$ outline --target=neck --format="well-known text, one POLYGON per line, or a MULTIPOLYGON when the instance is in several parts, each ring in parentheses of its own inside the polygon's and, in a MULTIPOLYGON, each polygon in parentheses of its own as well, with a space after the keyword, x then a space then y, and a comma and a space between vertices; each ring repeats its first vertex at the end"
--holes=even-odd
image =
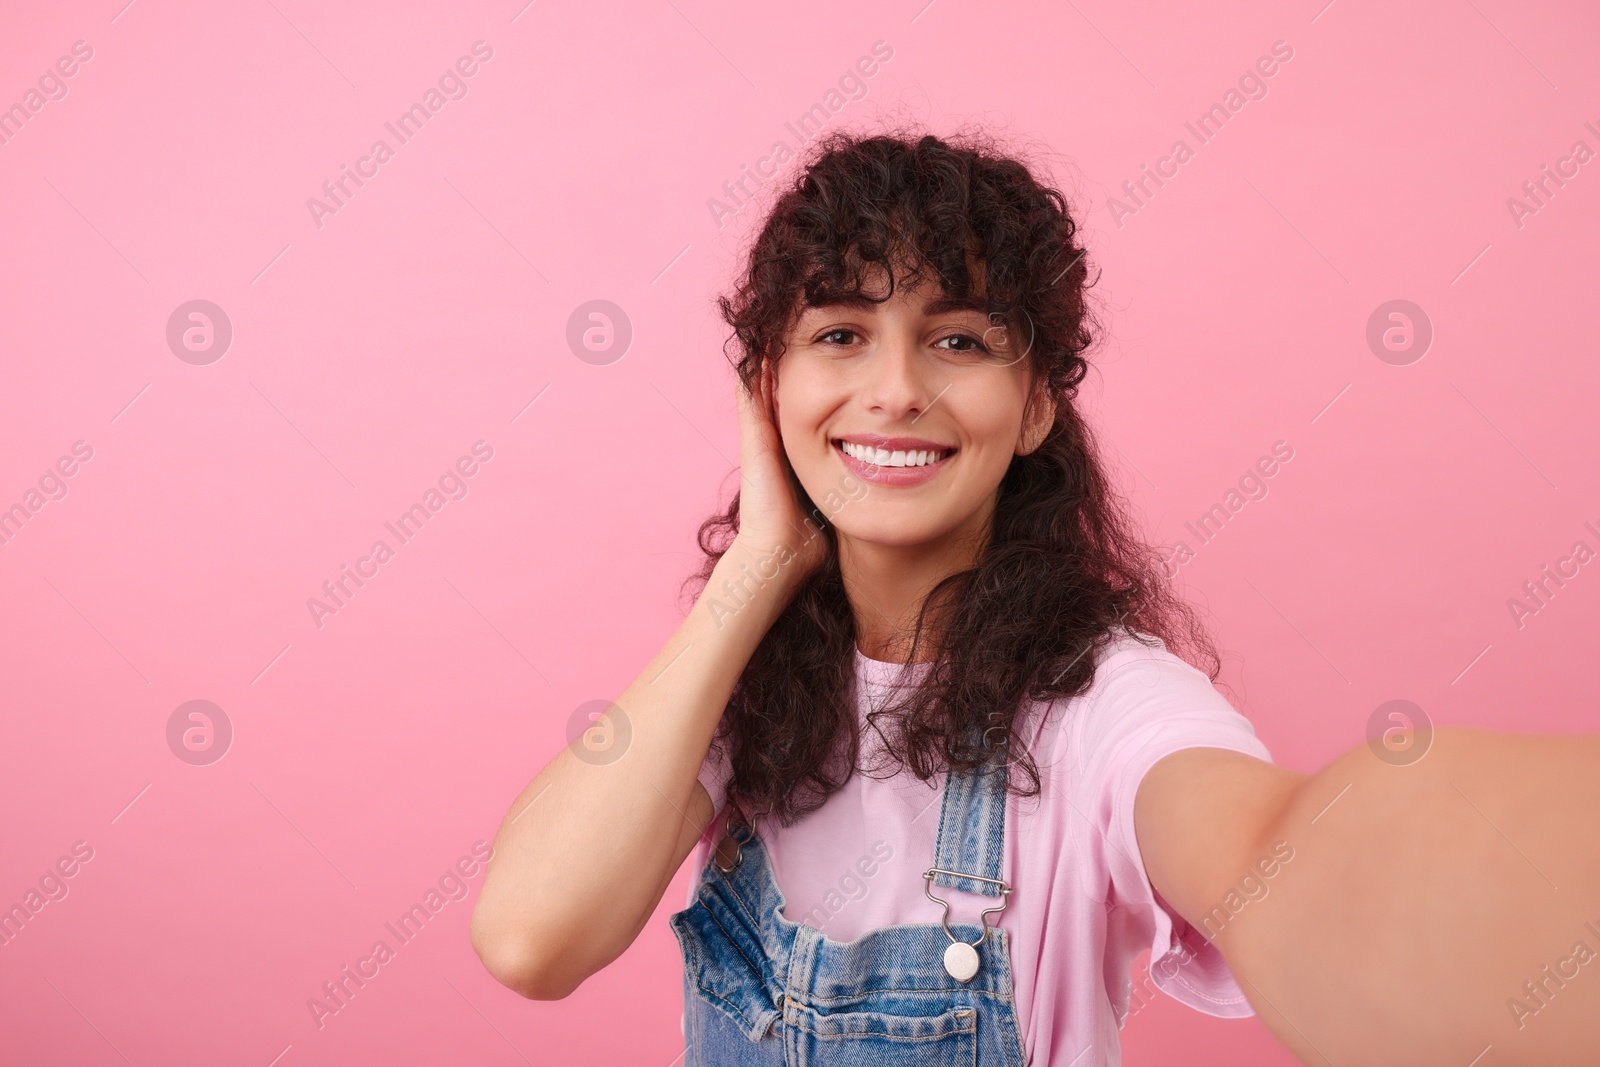
MULTIPOLYGON (((853 610, 858 649, 869 658, 896 663, 910 662, 912 637, 918 613, 930 591, 944 578, 972 566, 981 555, 989 523, 988 511, 974 520, 931 541, 910 545, 896 545, 865 541, 839 533, 839 562, 841 577, 853 610)), ((930 611, 916 651, 916 662, 931 660, 938 620, 930 611)))

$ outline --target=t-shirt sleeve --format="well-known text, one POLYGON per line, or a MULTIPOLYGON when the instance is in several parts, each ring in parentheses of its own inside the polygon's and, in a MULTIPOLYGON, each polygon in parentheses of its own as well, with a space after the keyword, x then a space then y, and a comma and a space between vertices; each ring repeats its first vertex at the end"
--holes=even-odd
MULTIPOLYGON (((704 866, 709 857, 713 837, 720 829, 718 818, 724 807, 728 782, 731 778, 731 766, 722 737, 722 727, 720 723, 696 778, 706 790, 712 803, 714 816, 690 854, 692 873, 704 866)), ((695 877, 691 874, 685 906, 693 902, 695 890, 695 877)))
POLYGON ((712 802, 714 813, 720 813, 725 803, 728 782, 731 777, 731 765, 727 757, 725 744, 721 736, 719 727, 718 736, 714 737, 706 756, 698 773, 698 780, 706 790, 712 802))
MULTIPOLYGON (((1107 882, 1107 977, 1109 989, 1126 988, 1128 965, 1141 947, 1148 944, 1150 981, 1168 995, 1203 1013, 1220 1017, 1246 1017, 1254 1013, 1218 949, 1161 898, 1149 882, 1135 832, 1134 803, 1143 776, 1162 758, 1184 748, 1203 747, 1230 749, 1270 762, 1270 754, 1248 721, 1215 689, 1206 675, 1161 646, 1153 648, 1128 643, 1104 661, 1095 679, 1097 694, 1080 738, 1080 759, 1089 796, 1083 797, 1101 838, 1107 882)), ((1127 1007, 1125 994, 1117 1012, 1122 1018, 1127 1007)))

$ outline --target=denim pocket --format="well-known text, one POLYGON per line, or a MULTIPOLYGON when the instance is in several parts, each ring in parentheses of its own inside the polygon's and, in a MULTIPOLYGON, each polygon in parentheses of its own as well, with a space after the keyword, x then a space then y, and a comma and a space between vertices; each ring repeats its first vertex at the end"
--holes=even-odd
POLYGON ((873 1011, 846 1010, 822 1014, 805 1007, 791 1014, 785 1022, 801 1031, 810 1047, 811 1061, 844 1067, 976 1067, 978 1046, 977 1009, 969 1004, 950 1008, 934 1015, 904 1015, 873 1011))

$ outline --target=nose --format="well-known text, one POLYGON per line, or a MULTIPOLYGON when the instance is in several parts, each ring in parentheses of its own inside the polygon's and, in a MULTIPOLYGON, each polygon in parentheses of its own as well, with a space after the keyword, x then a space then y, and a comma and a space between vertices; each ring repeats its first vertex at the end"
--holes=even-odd
POLYGON ((891 330, 885 334, 867 362, 867 380, 864 384, 863 399, 868 408, 890 422, 906 419, 913 420, 927 410, 932 402, 929 362, 922 358, 916 337, 907 331, 891 330))

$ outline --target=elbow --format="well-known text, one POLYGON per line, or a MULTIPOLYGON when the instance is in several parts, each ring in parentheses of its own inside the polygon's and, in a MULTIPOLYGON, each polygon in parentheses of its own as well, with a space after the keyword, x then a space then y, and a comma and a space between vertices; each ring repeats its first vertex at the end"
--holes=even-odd
POLYGON ((474 914, 470 933, 472 946, 485 968, 499 983, 526 999, 544 1001, 564 999, 577 989, 585 977, 554 965, 566 954, 557 951, 541 951, 538 947, 540 939, 494 928, 474 914))

